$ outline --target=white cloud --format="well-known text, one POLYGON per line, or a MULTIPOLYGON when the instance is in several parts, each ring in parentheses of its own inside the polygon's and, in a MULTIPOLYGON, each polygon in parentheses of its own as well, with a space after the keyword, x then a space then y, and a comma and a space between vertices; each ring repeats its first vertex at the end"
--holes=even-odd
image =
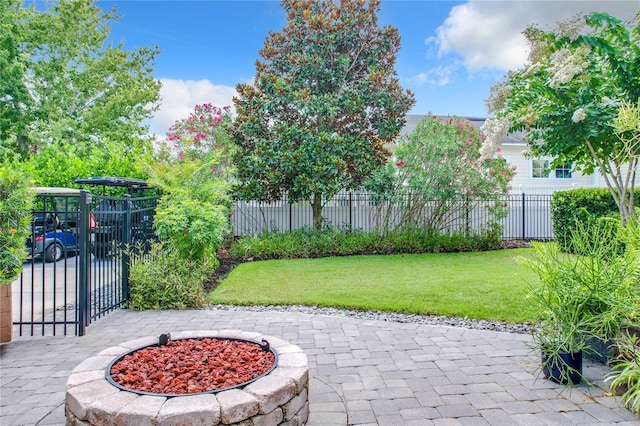
POLYGON ((235 88, 221 85, 215 85, 206 79, 198 80, 190 80, 160 79, 162 86, 160 93, 161 100, 159 109, 151 120, 151 132, 163 138, 169 127, 178 119, 188 117, 197 104, 210 103, 218 107, 229 106, 233 107, 232 98, 237 94, 235 88))
POLYGON ((518 1, 495 1, 469 0, 467 3, 453 7, 444 23, 436 31, 436 38, 430 37, 425 41, 428 45, 435 43, 441 56, 452 54, 461 56, 467 69, 472 72, 484 69, 508 70, 518 68, 526 63, 528 53, 526 40, 521 33, 527 25, 535 23, 543 29, 552 30, 557 22, 581 13, 585 14, 595 11, 606 12, 624 20, 629 20, 639 11, 638 0, 601 1, 550 1, 540 0, 518 1))
POLYGON ((455 60, 445 64, 442 64, 425 72, 417 74, 409 79, 410 82, 420 86, 426 84, 432 87, 435 86, 446 86, 451 80, 451 76, 459 67, 455 60))

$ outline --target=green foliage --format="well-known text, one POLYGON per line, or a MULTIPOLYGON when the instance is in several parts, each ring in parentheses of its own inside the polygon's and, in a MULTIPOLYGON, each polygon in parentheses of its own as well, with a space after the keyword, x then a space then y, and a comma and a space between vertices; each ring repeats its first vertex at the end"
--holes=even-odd
POLYGON ((232 125, 232 121, 228 106, 221 108, 208 103, 194 106, 194 110, 187 118, 177 120, 169 129, 166 140, 161 147, 161 157, 167 158, 173 155, 194 158, 202 154, 206 155, 211 151, 216 151, 217 164, 215 173, 229 179, 233 172, 233 165, 232 156, 236 149, 230 134, 232 125))
POLYGON ((25 246, 25 242, 31 233, 30 223, 34 194, 31 190, 31 181, 24 173, 7 162, 2 162, 0 169, 0 285, 10 284, 20 272, 27 254, 25 246))
POLYGON ((541 326, 534 334, 534 346, 549 355, 546 365, 560 362, 559 353, 571 353, 594 350, 587 341, 592 337, 604 342, 616 337, 625 321, 637 316, 637 301, 640 297, 638 282, 640 267, 636 250, 628 250, 621 256, 612 255, 618 246, 617 230, 592 223, 578 223, 571 235, 571 245, 584 255, 575 255, 562 252, 556 243, 534 243, 535 257, 522 260, 538 275, 539 282, 531 287, 528 299, 538 311, 538 315, 542 320, 541 326))
POLYGON ((482 158, 480 151, 483 137, 479 130, 469 121, 454 117, 443 119, 428 114, 419 122, 414 131, 399 143, 395 151, 400 183, 422 194, 425 199, 430 200, 450 199, 462 195, 487 199, 496 196, 501 197, 505 195, 514 172, 499 154, 497 158, 482 158))
POLYGON ((195 200, 184 194, 173 193, 164 195, 159 200, 154 221, 155 233, 162 239, 168 239, 187 259, 209 259, 214 257, 217 249, 223 244, 225 236, 228 232, 228 209, 224 206, 205 201, 195 200))
POLYGON ((109 40, 110 26, 119 19, 114 9, 106 12, 90 0, 60 0, 46 4, 46 8, 37 8, 17 0, 0 1, 0 94, 0 147, 28 156, 54 141, 62 140, 79 146, 100 145, 108 140, 126 143, 147 135, 148 126, 143 124, 157 108, 160 84, 153 76, 153 68, 158 49, 145 47, 126 51, 122 43, 114 43, 109 40))
POLYGON ((566 251, 573 251, 571 244, 571 236, 580 222, 600 223, 604 227, 611 226, 615 216, 618 211, 615 201, 607 189, 601 188, 583 188, 566 191, 557 191, 552 195, 551 204, 551 215, 554 235, 561 248, 566 251))
POLYGON ((369 195, 371 201, 377 205, 378 205, 384 202, 398 202, 401 198, 401 194, 398 193, 397 168, 392 162, 388 162, 387 164, 373 171, 369 177, 363 182, 363 187, 369 195))
POLYGON ((381 199, 401 203, 403 212, 398 227, 421 225, 431 229, 445 230, 451 222, 464 217, 469 212, 481 205, 487 208, 493 220, 485 225, 489 230, 508 213, 503 199, 508 190, 514 171, 499 154, 496 158, 483 158, 480 151, 484 135, 470 122, 456 117, 444 119, 429 115, 419 122, 415 130, 398 144, 395 151, 396 163, 378 171, 365 186, 377 191, 381 199), (391 179, 391 183, 385 183, 384 178, 391 179), (451 200, 465 200, 457 203, 451 200), (404 196, 408 191, 409 197, 404 196))
POLYGON ((73 181, 79 178, 95 176, 107 176, 130 177, 146 179, 147 175, 140 165, 144 162, 152 162, 154 157, 152 144, 148 141, 137 139, 129 142, 122 142, 106 141, 98 146, 92 146, 82 149, 78 146, 65 142, 54 142, 44 147, 26 160, 21 161, 21 167, 33 177, 35 186, 74 187, 73 181))
POLYGON ((232 169, 226 165, 228 151, 220 147, 228 137, 223 124, 230 121, 226 108, 212 110, 216 118, 208 123, 213 125, 205 137, 195 136, 191 137, 183 132, 179 131, 181 119, 173 126, 169 138, 171 143, 166 144, 161 159, 149 167, 150 182, 162 191, 162 196, 159 200, 154 221, 155 232, 161 238, 165 239, 184 256, 189 259, 207 262, 215 258, 216 251, 223 243, 230 230, 229 216, 232 203, 228 195, 229 180, 232 169))
POLYGON ((615 360, 612 364, 612 372, 607 375, 604 381, 611 381, 610 385, 613 390, 620 389, 624 390, 621 398, 627 408, 636 414, 640 414, 640 345, 636 336, 628 335, 619 338, 616 343, 622 356, 615 360))
POLYGON ((205 297, 203 287, 206 280, 214 269, 215 264, 185 258, 179 251, 167 244, 159 242, 152 244, 150 252, 144 256, 139 257, 132 253, 134 261, 130 271, 129 281, 130 291, 129 308, 138 310, 157 309, 179 309, 200 308, 204 303, 205 297))
POLYGON ((0 91, 3 95, 0 101, 0 151, 9 139, 15 140, 15 136, 9 138, 10 131, 20 120, 23 114, 20 105, 28 105, 30 100, 29 92, 23 81, 27 68, 20 55, 18 35, 22 31, 20 5, 22 0, 7 0, 0 2, 0 91))
POLYGON ((279 32, 273 32, 267 37, 256 66, 255 85, 241 84, 237 86, 239 96, 234 99, 237 113, 234 136, 238 149, 235 159, 238 170, 234 194, 241 199, 269 201, 281 199, 285 194, 293 201, 309 200, 313 208, 314 227, 319 231, 322 226, 322 202, 341 190, 358 188, 371 172, 384 164, 389 154, 384 145, 394 140, 405 122, 405 115, 415 101, 413 95, 400 87, 394 68, 396 55, 400 47, 400 37, 397 30, 389 26, 379 27, 377 16, 381 2, 375 0, 365 3, 353 0, 338 3, 315 0, 305 0, 300 2, 282 1, 281 5, 287 14, 288 25, 279 32))
POLYGON ((573 164, 577 170, 590 174, 597 170, 602 173, 619 210, 623 225, 635 215, 633 191, 640 145, 630 144, 615 129, 614 124, 621 106, 640 99, 640 13, 629 25, 604 13, 593 13, 587 16, 565 23, 555 32, 545 32, 535 27, 528 28, 525 32, 531 46, 530 63, 522 69, 509 73, 505 80, 494 87, 487 103, 490 111, 509 120, 511 130, 526 129, 532 156, 553 156, 555 165, 573 164))
POLYGON ((436 231, 428 231, 421 228, 408 228, 403 230, 385 232, 381 234, 376 232, 369 233, 360 231, 345 232, 337 229, 326 229, 320 232, 309 229, 301 229, 285 233, 274 232, 261 235, 244 237, 232 243, 230 249, 234 256, 257 259, 300 258, 353 255, 358 254, 380 254, 470 251, 495 249, 501 247, 500 235, 494 231, 467 236, 458 233, 450 234, 441 234, 436 231))

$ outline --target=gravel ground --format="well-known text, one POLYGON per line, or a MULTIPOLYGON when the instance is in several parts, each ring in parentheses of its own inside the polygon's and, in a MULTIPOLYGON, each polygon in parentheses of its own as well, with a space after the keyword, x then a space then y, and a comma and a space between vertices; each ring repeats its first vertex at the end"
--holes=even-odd
POLYGON ((465 328, 525 334, 530 334, 534 326, 528 323, 520 324, 510 324, 500 321, 477 320, 467 318, 424 315, 416 315, 393 313, 360 311, 346 310, 331 308, 325 308, 302 306, 274 306, 274 305, 262 306, 210 305, 207 309, 215 309, 233 311, 248 311, 259 312, 268 311, 291 312, 298 312, 310 314, 316 314, 351 317, 366 320, 377 320, 404 323, 416 323, 432 325, 441 325, 465 328))

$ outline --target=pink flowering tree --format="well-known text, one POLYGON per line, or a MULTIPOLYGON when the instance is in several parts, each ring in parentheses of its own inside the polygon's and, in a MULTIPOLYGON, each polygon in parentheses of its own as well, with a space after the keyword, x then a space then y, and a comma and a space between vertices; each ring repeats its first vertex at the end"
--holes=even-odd
POLYGON ((475 209, 486 208, 492 221, 486 225, 493 230, 498 220, 506 215, 506 207, 503 200, 509 189, 509 184, 514 174, 514 169, 508 165, 498 152, 489 158, 482 150, 484 135, 469 121, 454 117, 444 119, 429 115, 419 122, 415 130, 401 141, 395 150, 395 160, 387 166, 386 175, 394 175, 393 184, 387 187, 387 194, 409 194, 394 200, 403 204, 402 216, 398 222, 400 226, 415 224, 442 232, 454 222, 462 220, 475 209))
POLYGON ((234 147, 228 132, 231 121, 230 107, 226 106, 221 108, 208 103, 194 106, 194 111, 186 118, 177 120, 169 129, 164 146, 164 159, 172 157, 195 159, 214 154, 216 158, 216 173, 221 176, 229 172, 232 164, 231 158, 234 147))
POLYGON ((175 247, 184 257, 215 266, 217 262, 215 255, 230 230, 231 201, 229 195, 229 182, 232 171, 231 160, 232 145, 228 131, 231 120, 228 107, 219 108, 210 104, 197 105, 188 118, 178 120, 170 129, 161 151, 160 160, 150 168, 149 174, 154 185, 160 188, 163 194, 159 202, 155 219, 156 233, 175 247))

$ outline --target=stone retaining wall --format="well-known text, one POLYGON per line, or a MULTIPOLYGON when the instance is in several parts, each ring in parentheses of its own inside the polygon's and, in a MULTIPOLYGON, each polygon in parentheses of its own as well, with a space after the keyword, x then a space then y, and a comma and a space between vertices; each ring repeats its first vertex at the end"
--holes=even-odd
POLYGON ((278 354, 278 366, 267 375, 243 387, 219 392, 169 398, 161 396, 141 395, 119 389, 106 380, 106 368, 111 361, 130 350, 157 343, 158 337, 147 337, 127 342, 101 351, 97 356, 89 358, 76 367, 68 379, 65 408, 68 425, 156 425, 160 426, 177 425, 224 425, 240 424, 246 426, 290 425, 295 426, 306 424, 309 414, 308 391, 309 378, 307 358, 301 348, 276 337, 237 330, 225 330, 215 331, 208 330, 171 333, 174 339, 205 337, 228 337, 260 341, 265 338, 278 354))

